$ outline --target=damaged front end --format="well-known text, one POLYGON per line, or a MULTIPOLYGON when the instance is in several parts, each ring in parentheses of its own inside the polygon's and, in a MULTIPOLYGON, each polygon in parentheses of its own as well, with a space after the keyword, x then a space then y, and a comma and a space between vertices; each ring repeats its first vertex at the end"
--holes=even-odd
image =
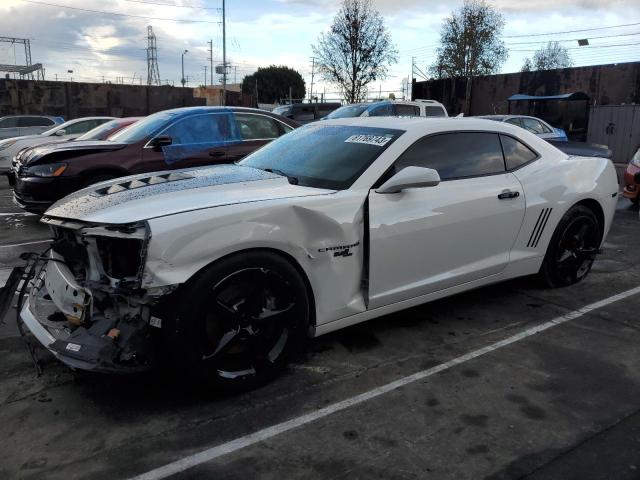
POLYGON ((145 370, 152 366, 155 356, 153 325, 159 326, 158 319, 152 317, 152 309, 159 299, 171 291, 170 286, 153 291, 142 289, 141 285, 150 233, 148 224, 144 222, 128 225, 94 225, 45 217, 43 221, 51 226, 54 238, 50 248, 33 270, 24 298, 19 298, 20 318, 36 338, 59 359, 72 368, 95 371, 124 373, 145 370))

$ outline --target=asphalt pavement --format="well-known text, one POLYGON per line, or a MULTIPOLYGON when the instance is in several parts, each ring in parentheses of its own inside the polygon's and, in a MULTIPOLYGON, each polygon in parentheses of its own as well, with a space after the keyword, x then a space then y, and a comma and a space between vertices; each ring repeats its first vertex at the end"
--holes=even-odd
MULTIPOLYGON (((0 328, 0 479, 55 479, 185 478, 208 479, 498 479, 640 479, 640 319, 635 315, 640 306, 640 224, 637 211, 621 199, 613 228, 591 275, 582 283, 565 289, 545 290, 530 278, 496 284, 368 322, 313 340, 305 359, 291 366, 283 376, 259 390, 238 395, 206 397, 183 388, 160 372, 132 377, 115 377, 72 372, 40 349, 44 372, 39 377, 15 328, 15 311, 10 311, 0 328)), ((8 186, 0 179, 0 272, 8 272, 22 251, 45 249, 48 233, 35 216, 24 215, 11 204, 8 186)))

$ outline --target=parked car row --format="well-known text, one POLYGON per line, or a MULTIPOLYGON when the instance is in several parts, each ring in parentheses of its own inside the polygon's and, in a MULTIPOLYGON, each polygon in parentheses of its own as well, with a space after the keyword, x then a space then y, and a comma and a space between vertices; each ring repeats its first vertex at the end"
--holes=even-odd
MULTIPOLYGON (((33 135, 0 141, 0 171, 5 171, 14 190, 14 202, 29 212, 41 213, 58 200, 75 191, 93 184, 133 174, 235 162, 269 142, 298 127, 299 123, 280 115, 259 110, 242 108, 193 107, 158 112, 145 118, 135 117, 120 119, 108 117, 89 117, 63 123, 39 135, 33 135), (79 133, 97 125, 99 125, 83 135, 79 133)), ((386 101, 344 106, 333 111, 326 119, 358 117, 448 117, 443 104, 430 100, 386 101)), ((536 117, 512 116, 487 116, 482 118, 515 125, 549 141, 566 154, 610 158, 612 153, 606 147, 566 141, 561 135, 549 139, 552 127, 536 117)), ((309 104, 297 104, 289 107, 296 108, 309 104)), ((322 104, 313 104, 317 110, 322 104)))
POLYGON ((10 183, 14 185, 14 201, 29 212, 42 213, 53 203, 70 193, 92 184, 127 175, 164 170, 171 170, 237 161, 272 140, 296 128, 299 124, 286 118, 268 112, 244 108, 193 107, 169 110, 153 114, 110 136, 106 139, 80 138, 72 142, 50 143, 19 151, 15 156, 10 174, 10 183))
POLYGON ((101 117, 87 117, 71 120, 57 125, 39 134, 27 135, 11 138, 0 141, 0 173, 6 174, 10 169, 13 157, 20 151, 25 148, 58 141, 72 140, 101 125, 109 121, 114 120, 114 117, 101 117))

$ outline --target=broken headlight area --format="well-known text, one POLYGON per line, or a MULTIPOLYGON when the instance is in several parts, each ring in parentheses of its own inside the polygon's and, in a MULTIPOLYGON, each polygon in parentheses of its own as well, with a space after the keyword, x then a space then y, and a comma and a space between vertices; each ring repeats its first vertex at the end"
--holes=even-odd
POLYGON ((56 356, 71 367, 88 370, 111 372, 133 372, 146 369, 154 363, 155 351, 154 331, 151 310, 158 300, 169 292, 171 288, 148 290, 140 288, 149 237, 148 227, 145 223, 121 226, 88 225, 45 218, 45 222, 51 225, 55 237, 50 251, 31 281, 30 291, 21 313, 22 321, 39 340, 56 356))

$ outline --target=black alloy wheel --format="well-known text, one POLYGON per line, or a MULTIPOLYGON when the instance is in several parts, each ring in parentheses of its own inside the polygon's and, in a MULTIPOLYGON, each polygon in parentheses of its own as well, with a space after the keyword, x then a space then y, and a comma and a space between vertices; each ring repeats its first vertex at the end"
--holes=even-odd
POLYGON ((552 237, 540 272, 543 280, 549 287, 558 287, 571 285, 584 279, 590 271, 597 254, 601 238, 601 228, 597 219, 592 210, 582 205, 578 205, 571 208, 560 221, 552 237))
POLYGON ((309 319, 309 303, 304 282, 297 270, 284 258, 269 252, 251 252, 239 256, 225 259, 202 272, 189 286, 180 303, 186 306, 176 317, 175 328, 171 331, 172 341, 180 343, 182 358, 178 361, 188 367, 189 375, 206 388, 237 390, 255 388, 276 376, 305 342, 309 319))

